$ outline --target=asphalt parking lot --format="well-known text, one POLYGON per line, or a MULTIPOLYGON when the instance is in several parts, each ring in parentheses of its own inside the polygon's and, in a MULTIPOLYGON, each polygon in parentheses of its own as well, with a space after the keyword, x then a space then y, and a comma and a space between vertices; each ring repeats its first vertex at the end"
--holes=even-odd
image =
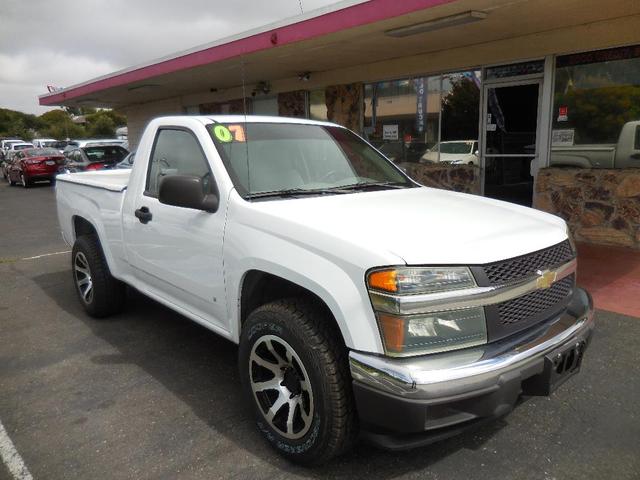
MULTIPOLYGON (((388 453, 360 443, 354 452, 318 469, 304 469, 291 465, 272 452, 258 434, 241 399, 234 345, 139 294, 131 293, 125 314, 99 322, 85 315, 75 297, 70 275, 68 247, 59 239, 53 189, 43 185, 27 190, 0 182, 0 380, 0 420, 34 479, 112 479, 149 478, 172 479, 249 478, 253 479, 304 478, 412 478, 623 479, 640 478, 640 319, 599 311, 597 331, 580 373, 565 384, 550 398, 531 398, 502 420, 432 446, 401 453, 388 453)), ((0 478, 13 478, 0 463, 0 478)))

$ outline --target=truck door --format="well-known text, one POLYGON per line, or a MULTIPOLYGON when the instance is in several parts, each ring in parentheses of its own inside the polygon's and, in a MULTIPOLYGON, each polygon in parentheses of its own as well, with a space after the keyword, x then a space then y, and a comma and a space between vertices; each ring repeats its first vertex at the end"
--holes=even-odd
POLYGON ((183 127, 162 128, 157 130, 146 172, 146 176, 131 200, 126 202, 123 211, 123 226, 128 260, 137 281, 152 294, 157 295, 199 317, 204 321, 227 331, 223 271, 222 248, 226 203, 221 197, 219 209, 214 213, 162 204, 158 200, 159 181, 166 175, 196 175, 201 177, 209 191, 215 191, 215 182, 210 163, 195 132, 183 127))

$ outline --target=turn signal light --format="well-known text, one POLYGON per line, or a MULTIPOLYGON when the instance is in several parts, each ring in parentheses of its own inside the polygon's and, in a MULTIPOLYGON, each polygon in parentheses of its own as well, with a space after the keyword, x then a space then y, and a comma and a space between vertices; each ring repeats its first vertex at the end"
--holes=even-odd
POLYGON ((369 287, 380 290, 392 292, 398 292, 397 281, 397 270, 383 270, 381 271, 377 271, 370 273, 368 280, 369 287))
POLYGON ((378 314, 378 320, 382 333, 385 348, 387 352, 396 353, 402 352, 405 346, 405 324, 404 319, 386 314, 378 314))

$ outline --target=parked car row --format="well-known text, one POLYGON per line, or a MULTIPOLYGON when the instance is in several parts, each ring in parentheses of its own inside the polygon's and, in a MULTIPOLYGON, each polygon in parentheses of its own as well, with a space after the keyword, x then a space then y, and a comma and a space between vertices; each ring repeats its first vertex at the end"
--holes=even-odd
MULTIPOLYGON (((6 156, 0 163, 0 172, 11 186, 19 184, 26 188, 38 181, 47 181, 53 184, 57 175, 63 173, 99 170, 117 168, 131 168, 133 164, 133 153, 129 153, 127 149, 122 146, 122 142, 92 141, 75 141, 76 145, 67 144, 62 154, 55 144, 55 147, 36 148, 30 143, 10 143, 10 147, 14 153, 6 156), (24 148, 19 147, 22 145, 29 145, 24 148)), ((47 139, 38 139, 40 144, 51 141, 47 139)))

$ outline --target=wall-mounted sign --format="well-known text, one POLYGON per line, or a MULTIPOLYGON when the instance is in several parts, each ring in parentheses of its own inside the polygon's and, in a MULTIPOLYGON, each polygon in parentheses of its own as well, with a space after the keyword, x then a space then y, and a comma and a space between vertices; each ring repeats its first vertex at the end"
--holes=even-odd
POLYGON ((608 49, 561 56, 557 57, 556 62, 556 67, 558 68, 578 65, 582 65, 610 61, 616 61, 640 57, 640 45, 636 45, 634 46, 608 49))
POLYGON ((560 122, 566 122, 568 119, 568 107, 566 106, 560 106, 559 108, 557 121, 560 122))
POLYGON ((383 140, 398 140, 399 138, 399 129, 397 124, 393 124, 391 125, 383 125, 383 140))
POLYGON ((506 78, 525 75, 540 74, 544 73, 544 61, 540 60, 538 61, 534 61, 490 67, 486 68, 485 73, 485 80, 506 78))
POLYGON ((553 129, 552 132, 552 147, 573 146, 574 142, 575 130, 573 129, 553 129))

